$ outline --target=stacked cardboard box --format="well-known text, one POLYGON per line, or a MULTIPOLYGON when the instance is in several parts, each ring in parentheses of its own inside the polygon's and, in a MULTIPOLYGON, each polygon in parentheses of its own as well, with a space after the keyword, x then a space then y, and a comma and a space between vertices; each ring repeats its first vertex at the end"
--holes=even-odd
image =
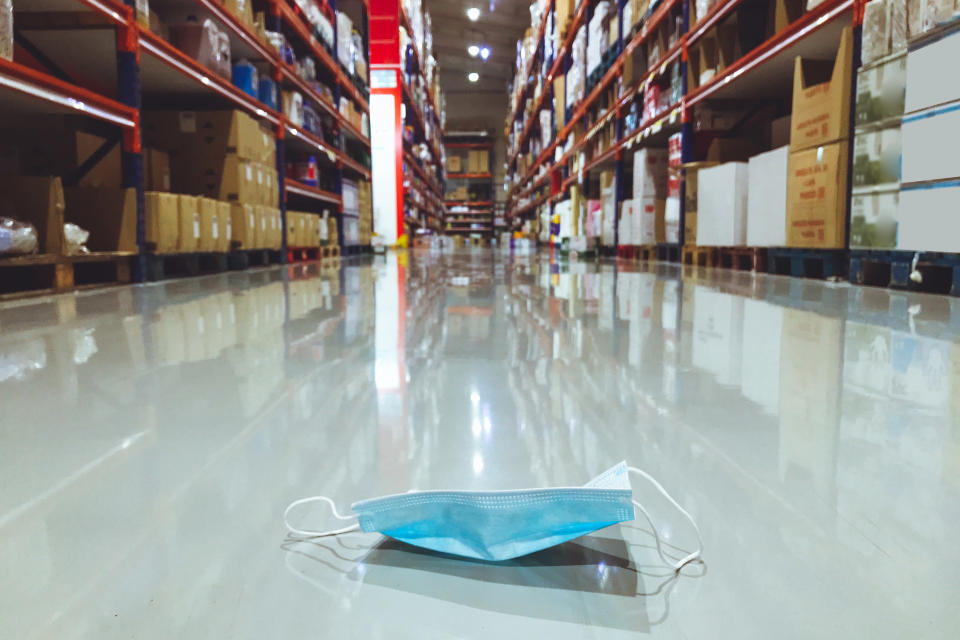
POLYGON ((372 202, 371 183, 363 180, 360 180, 357 186, 358 214, 359 212, 358 227, 359 244, 364 245, 370 245, 372 241, 373 228, 372 223, 372 202))
POLYGON ((467 173, 487 173, 490 171, 489 158, 489 150, 472 150, 468 152, 467 173))
MULTIPOLYGON (((313 248, 321 246, 321 219, 317 213, 301 212, 288 210, 286 214, 287 222, 287 246, 293 248, 313 248)), ((322 235, 326 237, 326 230, 322 235)))
POLYGON ((143 113, 143 133, 145 145, 145 172, 147 188, 152 190, 147 200, 148 245, 160 254, 172 249, 178 252, 208 251, 221 252, 237 249, 279 249, 283 240, 279 208, 279 181, 275 167, 275 138, 251 117, 240 111, 158 111, 143 113), (177 222, 176 228, 161 228, 175 218, 177 222), (162 192, 168 190, 181 194, 172 199, 162 192))
POLYGON ((630 232, 631 244, 638 245, 650 245, 665 241, 665 211, 668 186, 668 153, 666 149, 656 148, 644 148, 634 154, 633 177, 633 217, 637 226, 630 232))
POLYGON ((853 37, 849 27, 843 31, 836 59, 832 64, 805 60, 798 57, 795 62, 793 106, 787 198, 786 243, 789 247, 843 248, 845 243, 848 148, 853 37))

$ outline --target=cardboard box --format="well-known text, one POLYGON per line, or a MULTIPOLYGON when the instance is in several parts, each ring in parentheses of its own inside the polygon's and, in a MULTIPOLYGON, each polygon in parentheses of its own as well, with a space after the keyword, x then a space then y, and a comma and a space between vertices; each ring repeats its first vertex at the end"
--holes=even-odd
POLYGON ((200 251, 201 235, 201 225, 200 204, 198 196, 178 195, 178 236, 177 248, 178 252, 185 253, 200 251))
POLYGON ((200 218, 200 231, 197 250, 203 252, 213 252, 219 243, 219 223, 217 213, 217 201, 209 198, 201 197, 197 199, 200 218))
POLYGON ((897 184, 900 180, 901 156, 901 131, 899 126, 891 128, 859 132, 854 137, 853 172, 853 187, 871 186, 885 184, 897 184))
POLYGON ((231 206, 229 202, 217 201, 217 217, 219 225, 219 236, 217 246, 215 250, 219 252, 230 252, 232 233, 232 221, 231 206))
MULTIPOLYGON (((7 147, 11 156, 15 158, 8 170, 27 176, 61 176, 66 181, 106 143, 107 139, 97 135, 67 129, 61 120, 42 121, 50 126, 43 129, 13 129, 0 132, 0 146, 7 147)), ((107 187, 120 188, 122 184, 122 142, 118 139, 104 156, 85 174, 77 179, 76 186, 89 187, 107 187)))
POLYGON ((864 125, 903 115, 905 110, 907 57, 904 55, 883 63, 863 68, 858 71, 855 119, 858 126, 864 125))
POLYGON ((786 239, 788 247, 825 248, 842 249, 845 243, 847 173, 848 143, 842 142, 790 153, 787 195, 787 216, 786 239))
POLYGON ((145 238, 148 250, 158 254, 170 254, 176 252, 178 248, 179 218, 179 200, 176 194, 157 192, 145 192, 144 196, 145 212, 145 238))
POLYGON ((960 33, 955 32, 908 52, 906 63, 906 78, 905 113, 910 114, 949 102, 960 101, 960 80, 955 73, 950 72, 949 67, 953 62, 960 59, 960 33))
POLYGON ((173 165, 180 163, 205 165, 218 164, 229 152, 245 160, 271 163, 275 161, 275 139, 262 130, 257 121, 241 110, 228 111, 146 111, 142 113, 144 145, 169 151, 173 165))
POLYGON ((230 208, 231 232, 231 246, 244 250, 257 248, 257 236, 258 222, 254 207, 248 204, 234 203, 227 203, 230 208))
POLYGON ((64 190, 65 205, 64 222, 75 223, 91 233, 85 245, 92 252, 128 252, 133 253, 138 251, 136 236, 137 204, 136 190, 132 188, 124 189, 109 187, 77 187, 64 190))
POLYGON ((786 212, 789 147, 786 146, 751 158, 749 162, 746 245, 754 247, 784 247, 786 242, 786 212))
POLYGON ((946 141, 944 135, 960 130, 960 101, 904 117, 901 131, 902 141, 902 156, 901 179, 903 183, 908 183, 947 179, 960 177, 960 156, 953 145, 946 141))
POLYGON ((808 60, 797 57, 795 61, 793 103, 791 127, 791 151, 797 151, 821 146, 846 139, 849 134, 851 78, 853 47, 852 30, 847 26, 843 31, 835 60, 827 62, 808 60))
POLYGON ((634 220, 636 225, 632 233, 633 244, 640 245, 650 245, 665 241, 665 199, 650 197, 634 199, 634 220))
POLYGON ((451 173, 462 173, 462 160, 461 156, 457 155, 449 155, 447 158, 447 171, 451 173))
POLYGON ((269 226, 268 247, 273 250, 277 250, 281 249, 283 240, 283 224, 281 212, 278 208, 272 207, 265 207, 264 210, 269 217, 270 222, 269 226))
POLYGON ((698 177, 698 216, 697 243, 702 246, 746 246, 747 211, 747 202, 749 187, 749 165, 745 163, 728 163, 714 167, 701 170, 698 177))
POLYGON ((144 186, 145 190, 158 192, 170 192, 171 188, 171 181, 170 158, 168 153, 155 149, 145 148, 143 152, 144 174, 144 186))
POLYGON ((37 231, 38 239, 38 253, 44 254, 61 255, 64 249, 63 228, 65 206, 65 198, 61 178, 55 177, 0 176, 0 193, 4 194, 0 202, 0 215, 9 216, 33 224, 37 231))
POLYGON ((960 217, 956 213, 956 203, 960 201, 960 188, 951 182, 927 186, 905 187, 901 190, 897 221, 898 239, 898 249, 912 251, 960 252, 960 217))
POLYGON ((885 189, 854 190, 852 198, 851 211, 850 247, 864 249, 896 249, 898 245, 898 235, 897 222, 900 194, 898 187, 885 189))
POLYGON ((634 199, 650 197, 665 199, 667 195, 667 180, 668 154, 666 149, 654 148, 644 148, 634 153, 633 166, 633 195, 634 199))
POLYGON ((697 223, 698 215, 696 211, 684 211, 684 245, 697 245, 697 223))

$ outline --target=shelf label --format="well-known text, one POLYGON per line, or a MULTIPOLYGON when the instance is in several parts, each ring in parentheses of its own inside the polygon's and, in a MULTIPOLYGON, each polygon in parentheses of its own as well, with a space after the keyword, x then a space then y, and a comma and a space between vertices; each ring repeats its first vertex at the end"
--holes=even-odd
POLYGON ((398 87, 397 78, 397 72, 393 69, 375 69, 370 71, 370 89, 392 89, 398 87))

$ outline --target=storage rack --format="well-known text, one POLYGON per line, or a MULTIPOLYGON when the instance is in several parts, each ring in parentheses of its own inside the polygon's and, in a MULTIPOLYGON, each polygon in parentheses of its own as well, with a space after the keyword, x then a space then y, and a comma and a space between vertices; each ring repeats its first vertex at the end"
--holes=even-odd
MULTIPOLYGON (((318 42, 293 0, 264 0, 257 5, 266 11, 266 29, 283 32, 297 48, 310 51, 319 63, 319 72, 332 79, 334 101, 327 99, 302 80, 288 64, 217 0, 155 0, 149 4, 156 11, 185 9, 219 24, 229 35, 234 59, 244 58, 267 65, 279 88, 296 89, 333 118, 339 128, 334 141, 326 141, 293 125, 283 113, 264 105, 138 23, 133 0, 51 0, 38 7, 24 0, 16 0, 14 19, 18 44, 26 40, 35 65, 0 59, 0 96, 5 114, 20 117, 43 114, 80 116, 85 126, 121 138, 123 150, 123 187, 137 189, 136 247, 132 280, 139 281, 145 278, 147 253, 144 224, 144 165, 141 150, 140 111, 153 108, 239 109, 271 127, 278 142, 276 155, 283 233, 281 260, 286 260, 286 201, 298 199, 303 207, 333 208, 342 232, 340 187, 344 176, 369 180, 369 137, 340 114, 341 96, 351 100, 362 114, 369 114, 367 93, 318 42), (334 172, 337 190, 323 191, 283 177, 287 149, 317 154, 321 172, 334 172), (29 11, 30 20, 18 20, 29 11)), ((115 252, 114 256, 34 256, 0 259, 0 266, 47 260, 59 268, 64 264, 130 256, 130 252, 115 252)), ((354 0, 363 18, 358 24, 366 40, 367 0, 354 0)), ((72 288, 73 280, 58 277, 53 290, 72 288)), ((326 12, 336 16, 337 0, 325 1, 326 12)))
MULTIPOLYGON (((864 0, 826 0, 795 18, 784 28, 728 64, 711 79, 698 86, 687 71, 691 54, 716 25, 733 14, 742 0, 719 0, 697 20, 693 0, 664 0, 650 2, 646 14, 629 30, 624 31, 624 9, 630 0, 615 1, 618 18, 616 42, 609 47, 616 57, 600 65, 601 74, 587 79, 583 100, 565 109, 563 122, 554 121, 551 143, 533 155, 533 138, 540 133, 539 113, 553 98, 553 80, 569 69, 571 49, 577 30, 591 20, 596 1, 580 0, 555 55, 547 57, 546 27, 557 2, 548 0, 539 24, 534 26, 534 50, 520 76, 522 88, 514 102, 508 106, 508 179, 511 185, 507 198, 507 222, 515 228, 545 205, 552 209, 573 185, 585 186, 598 170, 614 171, 617 212, 626 195, 624 174, 629 167, 627 152, 649 146, 666 147, 670 134, 682 133, 682 162, 695 161, 693 109, 699 102, 729 99, 765 99, 788 96, 794 56, 835 52, 840 27, 859 24, 864 0), (638 100, 642 103, 644 90, 650 83, 663 83, 668 68, 679 63, 683 97, 627 131, 623 119, 631 104, 638 100), (654 67, 643 70, 626 87, 621 79, 628 57, 657 41, 669 20, 679 21, 680 35, 672 45, 656 42, 662 52, 654 67), (610 145, 584 158, 578 157, 597 144, 592 140, 608 126, 616 130, 610 145), (511 132, 519 122, 519 137, 511 132), (535 96, 535 86, 543 89, 535 96), (533 160, 523 166, 527 156, 533 160)), ((685 215, 682 197, 678 241, 657 247, 657 257, 679 262, 684 239, 685 215)), ((619 245, 617 224, 614 245, 619 245)))
POLYGON ((443 138, 443 112, 439 96, 435 96, 418 48, 413 42, 414 32, 403 3, 399 3, 399 16, 400 24, 411 38, 411 45, 400 55, 406 71, 400 73, 402 98, 405 110, 403 139, 404 211, 405 229, 409 237, 419 233, 438 232, 442 229, 446 208, 443 198, 444 170, 444 160, 440 143, 443 138), (408 76, 423 84, 422 103, 418 101, 408 76), (417 158, 414 147, 421 144, 428 149, 427 157, 417 158))
POLYGON ((449 234, 462 234, 492 236, 494 229, 493 211, 495 191, 493 167, 493 144, 486 133, 448 133, 443 140, 448 161, 447 185, 446 202, 448 209, 445 221, 445 232, 449 234), (486 152, 486 166, 472 167, 464 160, 463 152, 469 159, 471 153, 486 152), (459 172, 450 171, 449 163, 452 158, 459 158, 462 167, 459 172), (455 185, 466 190, 466 198, 456 199, 457 194, 448 190, 455 185), (455 208, 459 211, 452 211, 448 208, 455 208))

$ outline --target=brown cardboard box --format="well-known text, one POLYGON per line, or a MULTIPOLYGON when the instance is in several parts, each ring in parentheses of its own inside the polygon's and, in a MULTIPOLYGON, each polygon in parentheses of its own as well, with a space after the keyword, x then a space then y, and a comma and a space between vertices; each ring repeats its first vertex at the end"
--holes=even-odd
POLYGON ((266 152, 265 147, 271 146, 272 142, 252 117, 241 111, 143 111, 143 138, 146 146, 171 151, 173 163, 184 162, 205 164, 221 159, 228 153, 234 153, 245 160, 262 161, 266 152))
POLYGON ((64 221, 76 224, 91 233, 85 245, 91 252, 137 252, 136 221, 137 212, 136 189, 122 189, 107 187, 89 188, 83 187, 64 189, 65 204, 64 221))
MULTIPOLYGON (((250 161, 244 160, 233 154, 229 154, 223 162, 223 172, 219 181, 218 189, 207 189, 206 193, 211 197, 218 197, 222 200, 256 204, 265 204, 263 195, 262 182, 258 185, 257 178, 258 174, 263 181, 262 167, 258 173, 257 165, 250 161)), ((211 185, 216 181, 212 171, 206 174, 211 180, 206 184, 211 185)))
POLYGON ((63 226, 65 206, 64 193, 60 177, 42 177, 0 176, 0 194, 4 194, 0 201, 0 215, 9 216, 33 224, 37 231, 38 239, 38 253, 60 255, 63 250, 63 226))
POLYGON ((168 254, 177 252, 179 227, 179 203, 177 194, 157 192, 145 192, 144 196, 145 208, 145 238, 148 250, 158 254, 168 254))
POLYGON ((229 203, 231 226, 231 245, 244 250, 256 248, 258 221, 253 204, 229 203))
POLYGON ((279 209, 272 207, 264 207, 263 210, 268 219, 267 234, 267 241, 266 248, 276 250, 280 249, 282 245, 283 231, 283 223, 281 217, 281 213, 279 209))
POLYGON ((841 142, 819 147, 790 153, 787 193, 786 243, 788 247, 844 248, 845 240, 848 143, 841 142))
POLYGON ((185 195, 178 195, 178 241, 177 246, 178 252, 186 253, 199 251, 201 235, 200 203, 197 197, 185 195))
POLYGON ((447 158, 447 171, 451 173, 462 173, 462 160, 461 156, 457 155, 449 155, 447 158))
POLYGON ((685 211, 684 216, 684 245, 696 245, 697 239, 697 211, 685 211))
POLYGON ((262 249, 269 248, 271 240, 270 228, 271 222, 269 208, 262 205, 254 205, 258 226, 256 234, 256 243, 255 248, 262 249))
POLYGON ((232 221, 231 206, 229 202, 217 201, 217 217, 219 225, 218 232, 218 240, 215 251, 224 253, 229 252, 232 235, 232 221))
POLYGON ((298 248, 303 247, 302 239, 300 230, 301 226, 301 221, 303 214, 293 211, 288 210, 286 213, 287 229, 287 246, 293 248, 298 248))
POLYGON ((143 152, 144 174, 144 188, 149 191, 166 192, 170 192, 171 186, 170 157, 168 153, 155 149, 145 148, 143 152))
POLYGON ((197 199, 200 219, 200 229, 197 250, 203 252, 210 252, 215 250, 219 239, 219 226, 217 216, 217 201, 206 197, 201 197, 197 199))
POLYGON ((849 134, 851 85, 852 81, 853 39, 851 30, 848 26, 843 30, 839 47, 835 61, 811 61, 797 57, 795 61, 793 105, 791 124, 791 152, 820 146, 847 138, 849 134))
MULTIPOLYGON (((45 129, 13 129, 0 132, 0 145, 14 152, 16 159, 15 165, 11 167, 12 171, 27 176, 63 176, 65 180, 105 144, 106 138, 84 132, 67 129, 61 120, 43 120, 50 125, 45 129)), ((86 174, 78 179, 77 186, 92 187, 122 187, 122 143, 118 140, 101 160, 94 165, 86 174)))

